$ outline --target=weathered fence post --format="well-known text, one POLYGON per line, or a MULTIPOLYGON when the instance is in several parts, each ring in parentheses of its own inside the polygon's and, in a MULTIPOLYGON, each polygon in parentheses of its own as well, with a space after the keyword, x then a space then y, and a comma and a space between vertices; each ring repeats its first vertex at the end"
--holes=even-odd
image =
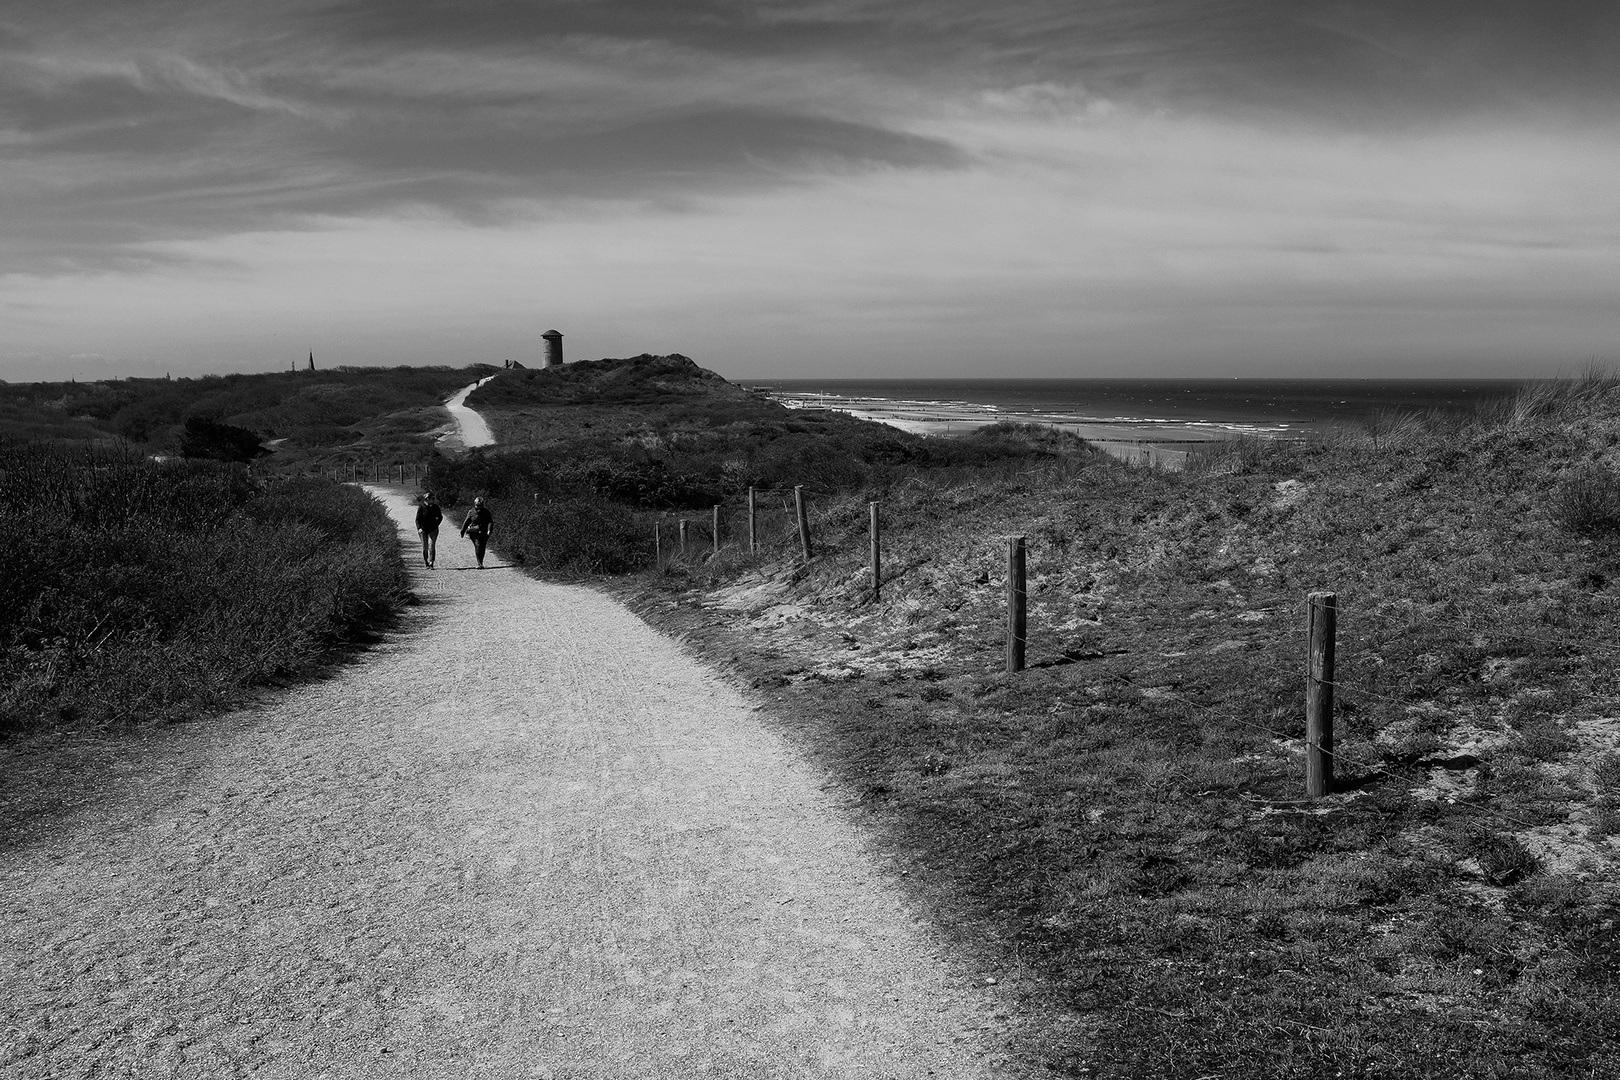
POLYGON ((881 564, 879 503, 874 501, 868 504, 869 510, 870 562, 872 582, 872 597, 874 604, 881 600, 881 564))
POLYGON ((747 494, 747 510, 749 551, 751 555, 757 553, 756 505, 755 496, 755 487, 749 486, 747 494))
POLYGON ((679 548, 680 554, 684 556, 687 552, 688 530, 688 522, 686 518, 679 521, 679 548))
POLYGON ((655 520, 654 525, 655 563, 655 568, 662 568, 662 555, 661 532, 660 522, 655 520))
POLYGON ((1306 794, 1314 799, 1327 795, 1332 785, 1333 702, 1336 619, 1336 593, 1318 592, 1308 595, 1308 650, 1306 708, 1306 794))
POLYGON ((1009 673, 1021 671, 1025 668, 1026 650, 1026 604, 1027 600, 1026 581, 1026 538, 1022 536, 1008 537, 1006 669, 1009 673))
POLYGON ((794 486, 794 498, 799 536, 801 544, 803 560, 807 563, 813 558, 812 544, 805 499, 802 486, 794 486))
POLYGON ((712 539, 712 555, 719 555, 721 543, 720 535, 721 523, 721 506, 717 504, 712 507, 712 523, 711 527, 712 539))

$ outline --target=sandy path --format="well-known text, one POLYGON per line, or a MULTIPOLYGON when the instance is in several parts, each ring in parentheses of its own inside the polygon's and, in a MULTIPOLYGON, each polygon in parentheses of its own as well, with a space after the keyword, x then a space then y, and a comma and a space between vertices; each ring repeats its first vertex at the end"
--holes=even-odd
POLYGON ((447 400, 445 406, 457 424, 458 430, 457 434, 449 437, 467 449, 494 444, 495 439, 483 416, 465 404, 466 399, 473 391, 496 376, 488 376, 458 391, 447 400))
POLYGON ((469 570, 470 547, 447 530, 437 572, 416 575, 423 601, 400 634, 333 678, 288 692, 265 706, 136 741, 94 799, 0 852, 0 1077, 785 1077, 964 1078, 1000 1074, 1005 1063, 989 1056, 999 989, 946 965, 810 769, 761 726, 745 700, 615 603, 589 590, 540 584, 506 569, 469 570))

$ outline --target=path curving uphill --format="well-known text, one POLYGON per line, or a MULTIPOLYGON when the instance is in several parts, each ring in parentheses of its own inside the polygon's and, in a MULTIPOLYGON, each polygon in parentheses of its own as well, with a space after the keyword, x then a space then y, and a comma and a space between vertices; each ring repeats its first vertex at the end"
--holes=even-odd
POLYGON ((479 380, 458 391, 447 400, 445 405, 456 424, 456 432, 447 434, 440 441, 447 444, 458 444, 467 449, 495 444, 495 439, 487 423, 478 412, 465 404, 467 397, 475 390, 496 377, 492 375, 479 380))
MULTIPOLYGON (((739 694, 613 601, 589 589, 539 583, 508 569, 471 570, 470 546, 447 532, 437 571, 414 574, 422 602, 390 640, 328 680, 294 689, 259 707, 132 742, 96 797, 48 827, 23 828, 0 854, 0 1077, 426 1077, 623 1078, 974 1077, 1005 1074, 991 1013, 999 990, 950 965, 821 784, 825 780, 767 729, 739 694)), ((406 535, 411 508, 401 496, 379 491, 406 535)))

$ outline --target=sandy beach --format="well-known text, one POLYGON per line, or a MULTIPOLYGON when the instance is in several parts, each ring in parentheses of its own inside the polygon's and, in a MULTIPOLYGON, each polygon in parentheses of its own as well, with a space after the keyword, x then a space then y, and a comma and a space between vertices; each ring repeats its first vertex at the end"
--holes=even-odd
POLYGON ((1001 422, 1032 423, 1068 431, 1090 441, 1148 443, 1201 443, 1246 435, 1275 438, 1298 437, 1298 426, 1284 423, 1256 423, 1176 420, 1128 416, 1098 417, 1055 411, 1010 409, 964 401, 914 400, 770 391, 768 396, 790 408, 805 409, 823 408, 846 412, 863 419, 886 424, 916 434, 965 434, 982 427, 1001 422))

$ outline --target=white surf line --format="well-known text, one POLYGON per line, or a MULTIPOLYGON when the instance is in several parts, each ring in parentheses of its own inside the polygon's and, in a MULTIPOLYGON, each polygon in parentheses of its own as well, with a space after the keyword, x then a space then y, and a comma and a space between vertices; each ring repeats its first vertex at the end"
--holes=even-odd
POLYGON ((473 409, 464 404, 469 394, 496 376, 491 375, 459 390, 446 401, 445 406, 457 423, 462 444, 467 448, 492 445, 495 441, 486 421, 473 409))

